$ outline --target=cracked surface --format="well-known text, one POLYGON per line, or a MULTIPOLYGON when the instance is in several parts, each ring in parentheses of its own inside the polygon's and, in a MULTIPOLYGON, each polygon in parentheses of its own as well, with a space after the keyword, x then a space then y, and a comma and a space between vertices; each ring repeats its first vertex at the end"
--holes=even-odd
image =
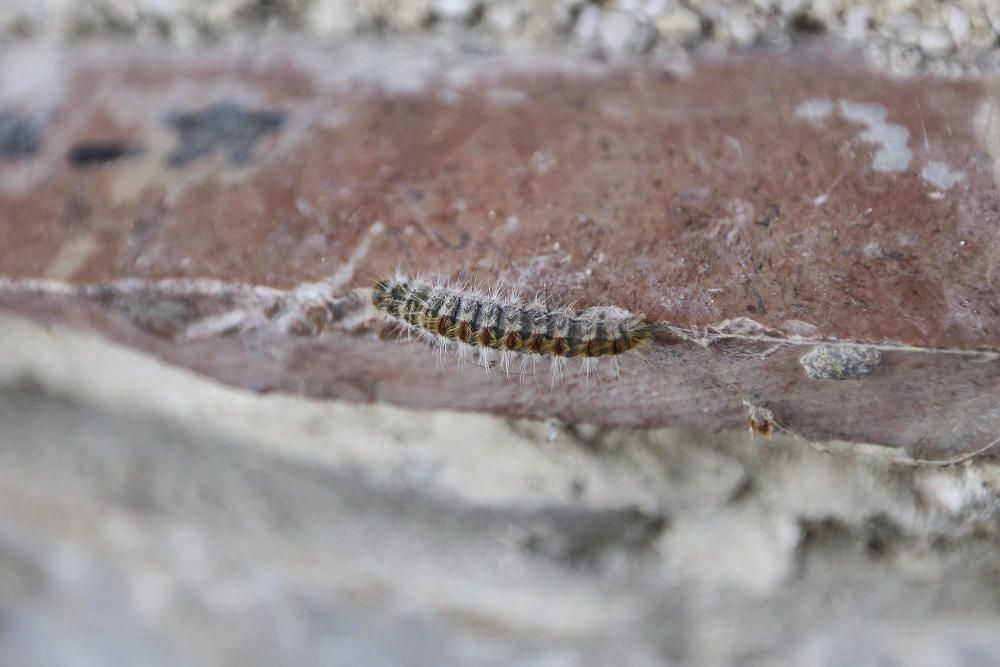
POLYGON ((0 93, 0 105, 44 121, 37 150, 0 163, 0 232, 10 242, 0 249, 0 306, 40 319, 97 328, 108 336, 237 386, 271 391, 614 425, 738 427, 745 422, 744 397, 757 394, 779 422, 808 438, 842 438, 904 447, 914 455, 939 458, 974 450, 1000 433, 997 262, 994 91, 978 81, 893 81, 827 51, 621 67, 540 55, 504 58, 401 42, 378 44, 269 46, 249 55, 216 52, 194 57, 150 52, 126 60, 94 49, 8 52, 0 67, 12 74, 31 64, 38 80, 0 93), (646 360, 603 370, 592 384, 572 374, 559 389, 441 366, 427 349, 379 338, 370 327, 327 327, 334 314, 323 305, 399 266, 405 273, 498 282, 578 307, 615 306, 688 333, 652 345, 646 360), (877 373, 851 384, 811 380, 798 363, 803 345, 822 341, 879 347, 885 358, 877 373), (144 149, 91 164, 74 160, 72 147, 101 141, 144 149), (707 335, 706 328, 749 327, 747 337, 707 335), (296 289, 292 302, 260 294, 296 289), (196 284, 222 286, 200 294, 196 284))
MULTIPOLYGON (((57 278, 85 284, 124 278, 194 277, 281 287, 327 278, 338 270, 377 222, 386 230, 357 264, 351 287, 370 287, 376 274, 395 269, 507 284, 583 305, 617 305, 680 326, 705 325, 744 316, 781 331, 803 322, 823 337, 930 347, 999 349, 1000 307, 994 282, 996 188, 988 141, 982 143, 975 122, 994 101, 978 82, 893 81, 859 69, 857 62, 823 52, 690 63, 686 74, 664 66, 574 66, 558 58, 510 59, 363 44, 333 48, 272 49, 258 55, 253 68, 241 68, 239 56, 108 59, 87 50, 34 56, 60 64, 60 81, 42 81, 49 103, 31 111, 50 118, 37 153, 0 164, 0 231, 11 241, 0 254, 0 270, 6 278, 57 278), (147 146, 146 152, 84 170, 65 159, 65 144, 101 137, 147 146), (839 113, 801 117, 802 104, 828 99, 839 113), (944 167, 964 178, 939 188, 944 167), (392 71, 392 62, 409 62, 411 70, 392 71)), ((8 55, 0 64, 13 77, 26 58, 8 55)))

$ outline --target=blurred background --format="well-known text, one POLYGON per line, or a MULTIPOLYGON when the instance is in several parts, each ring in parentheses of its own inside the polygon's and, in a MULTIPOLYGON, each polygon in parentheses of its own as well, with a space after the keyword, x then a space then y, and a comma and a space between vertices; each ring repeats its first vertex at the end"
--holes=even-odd
POLYGON ((953 466, 914 465, 914 457, 967 453, 997 436, 996 199, 995 73, 1000 60, 1000 5, 993 1, 847 0, 0 0, 0 572, 0 663, 7 665, 497 665, 984 666, 1000 664, 1000 467, 989 455, 953 466), (467 276, 478 270, 573 300, 582 295, 698 325, 746 316, 808 341, 813 334, 887 344, 886 366, 870 379, 808 380, 793 353, 738 349, 724 364, 692 352, 656 351, 652 368, 678 368, 680 379, 626 366, 624 380, 601 377, 576 394, 441 365, 420 347, 338 329, 339 308, 317 303, 398 265, 467 276), (747 434, 747 387, 793 429, 763 439, 747 434), (836 274, 819 250, 794 271, 778 259, 827 242, 825 257, 873 272, 836 274), (966 358, 908 357, 904 345, 963 348, 966 358), (662 231, 652 203, 685 223, 676 237, 662 231), (785 220, 792 230, 767 247, 785 220), (750 261, 769 247, 773 263, 750 261))
POLYGON ((530 49, 571 45, 593 55, 615 58, 637 54, 693 52, 723 54, 731 49, 757 46, 786 47, 797 40, 825 36, 850 43, 878 64, 900 73, 923 71, 942 73, 994 67, 997 63, 997 31, 1000 26, 1000 9, 990 0, 894 0, 883 2, 844 0, 604 0, 209 0, 8 0, 3 3, 0 29, 8 39, 126 39, 192 49, 213 41, 237 43, 290 32, 325 40, 370 36, 433 36, 505 50, 530 49))

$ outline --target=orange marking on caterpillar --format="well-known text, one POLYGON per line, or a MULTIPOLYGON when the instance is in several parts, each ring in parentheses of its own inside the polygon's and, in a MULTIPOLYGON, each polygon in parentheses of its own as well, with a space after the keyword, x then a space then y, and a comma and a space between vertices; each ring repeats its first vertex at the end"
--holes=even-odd
POLYGON ((501 368, 507 367, 511 358, 536 356, 557 358, 584 357, 588 359, 620 355, 635 349, 651 339, 650 327, 643 318, 619 309, 596 308, 578 312, 562 308, 554 308, 540 302, 524 303, 515 297, 503 297, 499 293, 487 294, 461 287, 438 284, 424 280, 396 277, 377 281, 372 291, 371 304, 390 320, 419 334, 430 342, 441 345, 452 343, 479 351, 488 368, 496 364, 488 360, 491 354, 499 355, 501 368))

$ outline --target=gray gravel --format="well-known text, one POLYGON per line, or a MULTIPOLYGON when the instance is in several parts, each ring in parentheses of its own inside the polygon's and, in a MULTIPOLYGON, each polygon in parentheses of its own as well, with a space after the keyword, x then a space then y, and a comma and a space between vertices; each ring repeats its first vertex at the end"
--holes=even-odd
POLYGON ((474 41, 482 48, 525 49, 572 48, 600 57, 621 58, 644 54, 723 53, 759 46, 783 49, 798 41, 827 37, 861 52, 874 64, 899 75, 920 72, 948 75, 995 69, 1000 62, 1000 4, 993 0, 901 0, 860 2, 856 0, 507 0, 0 0, 0 34, 63 39, 125 35, 142 40, 164 41, 189 46, 246 32, 299 31, 322 38, 337 38, 363 33, 433 33, 474 41))

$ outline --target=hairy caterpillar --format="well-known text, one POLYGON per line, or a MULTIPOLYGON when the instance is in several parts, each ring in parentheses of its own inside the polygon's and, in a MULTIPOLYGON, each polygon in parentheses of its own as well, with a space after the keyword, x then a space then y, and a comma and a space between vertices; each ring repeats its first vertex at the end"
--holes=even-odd
POLYGON ((509 370, 511 360, 549 357, 558 361, 552 368, 555 373, 563 359, 582 357, 586 370, 599 357, 616 357, 638 347, 650 338, 650 328, 644 319, 618 309, 596 308, 580 312, 562 308, 553 308, 540 301, 523 303, 516 294, 503 298, 498 291, 488 294, 460 287, 436 284, 426 280, 396 277, 377 281, 372 291, 371 304, 391 320, 436 345, 456 344, 464 355, 478 349, 481 364, 488 369, 493 367, 498 357, 500 369, 509 370))

